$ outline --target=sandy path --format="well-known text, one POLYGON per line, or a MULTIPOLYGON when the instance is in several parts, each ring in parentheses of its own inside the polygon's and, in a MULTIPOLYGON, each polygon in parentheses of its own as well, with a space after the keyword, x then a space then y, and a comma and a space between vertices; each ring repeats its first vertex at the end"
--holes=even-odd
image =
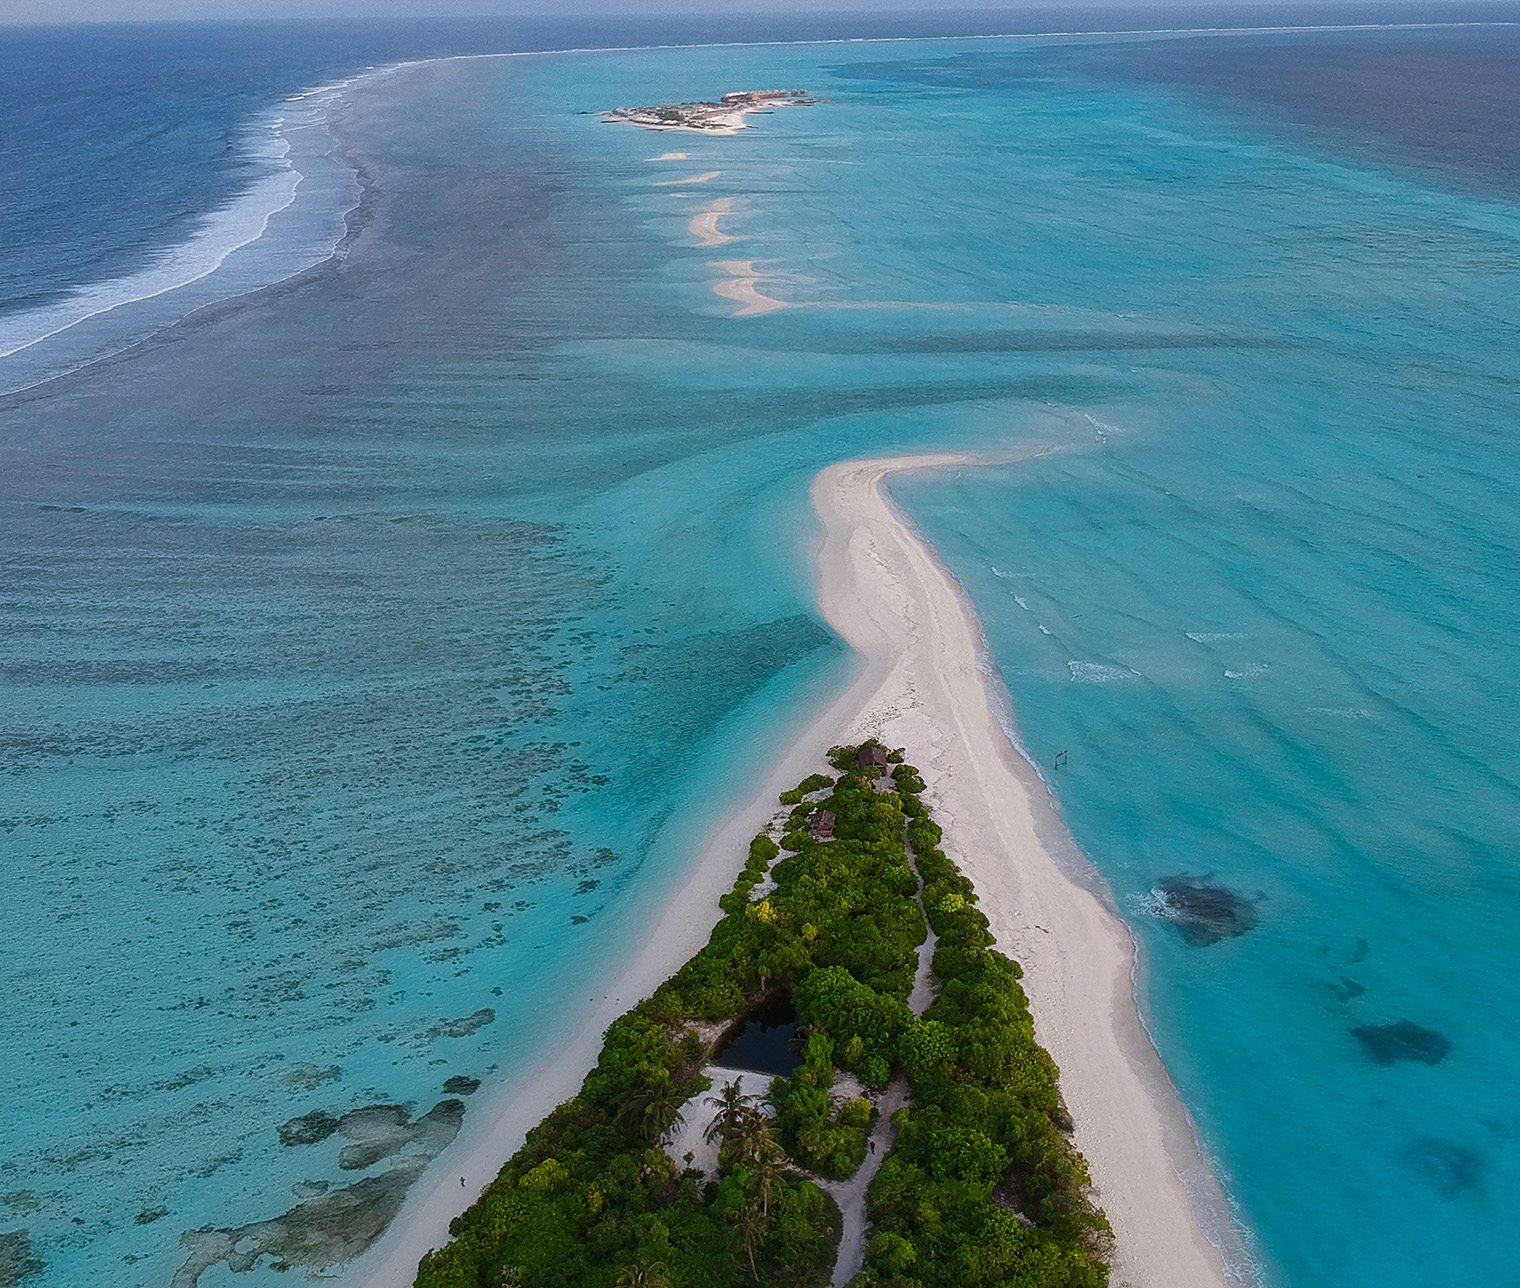
POLYGON ((911 1087, 906 1075, 897 1070, 881 1094, 872 1098, 879 1115, 870 1135, 867 1156, 853 1177, 841 1182, 813 1179, 834 1198, 842 1217, 842 1231, 830 1288, 844 1288, 863 1267, 865 1242, 867 1237, 866 1202, 868 1190, 896 1139, 891 1117, 911 1101, 911 1087))

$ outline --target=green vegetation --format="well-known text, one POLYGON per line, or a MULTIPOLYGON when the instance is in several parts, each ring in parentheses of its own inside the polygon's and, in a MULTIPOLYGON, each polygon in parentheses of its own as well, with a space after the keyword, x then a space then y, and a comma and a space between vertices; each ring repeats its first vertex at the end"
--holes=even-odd
POLYGON ((1065 1134, 1071 1127, 1057 1089, 1055 1063, 1036 1042, 1018 965, 996 949, 972 885, 938 847, 943 834, 916 796, 922 782, 911 767, 901 766, 894 776, 908 821, 908 838, 924 884, 923 901, 937 939, 932 965, 940 993, 921 1019, 911 1020, 899 1044, 901 1062, 913 1080, 913 1103, 896 1116, 897 1140, 870 1188, 868 1213, 872 1230, 865 1271, 854 1281, 855 1288, 983 1288, 1102 1288, 1109 1279, 1104 1259, 1111 1234, 1107 1221, 1088 1200, 1088 1170, 1065 1134))
POLYGON ((846 1099, 833 1090, 838 1069, 880 1088, 901 1068, 913 1078, 913 1101, 897 1116, 898 1138, 871 1188, 872 1241, 859 1285, 1097 1288, 1107 1282, 1098 1250, 1106 1224, 1085 1199, 1086 1169, 1065 1138, 1053 1063, 1034 1041, 1017 965, 995 952, 971 887, 938 848, 940 832, 917 797, 924 783, 897 755, 889 767, 897 790, 877 791, 880 770, 856 771, 856 747, 830 752, 840 777, 813 776, 781 798, 791 807, 781 845, 758 836, 706 947, 644 1002, 609 1026, 600 1059, 578 1093, 540 1124, 477 1202, 451 1225, 452 1243, 422 1260, 416 1288, 717 1288, 750 1283, 783 1287, 828 1283, 838 1242, 840 1213, 813 1178, 848 1178, 864 1160, 874 1112, 868 1098, 846 1099), (757 1005, 789 993, 808 1039, 802 1065, 771 1085, 769 1116, 732 1086, 714 1090, 701 1072, 712 1056, 714 1031, 729 1031, 757 1005), (704 1093, 717 1112, 707 1137, 719 1147, 716 1177, 678 1168, 660 1144, 704 1093), (942 994, 921 1020, 907 1006, 926 926, 918 896, 922 872, 924 907, 939 939, 933 962, 942 994), (817 806, 836 815, 835 840, 816 842, 806 831, 807 796, 829 789, 817 806))
POLYGON ((835 781, 827 775, 815 774, 805 779, 794 789, 781 793, 780 800, 782 804, 794 806, 802 802, 805 796, 833 786, 835 781))

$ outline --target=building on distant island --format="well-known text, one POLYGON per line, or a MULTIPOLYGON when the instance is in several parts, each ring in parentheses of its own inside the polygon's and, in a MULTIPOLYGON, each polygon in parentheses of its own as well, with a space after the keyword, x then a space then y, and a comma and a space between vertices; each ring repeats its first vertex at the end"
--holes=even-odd
POLYGON ((744 118, 749 113, 766 111, 783 106, 811 105, 824 101, 811 98, 806 91, 768 90, 731 92, 723 94, 718 102, 675 103, 633 108, 620 107, 602 114, 604 121, 626 123, 653 130, 696 130, 728 134, 747 127, 744 118))
POLYGON ((803 100, 809 98, 808 91, 778 90, 768 91, 743 91, 724 93, 719 101, 725 105, 740 105, 766 102, 774 100, 803 100))
POLYGON ((807 821, 810 832, 814 839, 820 841, 833 839, 836 822, 836 817, 834 813, 824 810, 818 810, 809 815, 807 821))
POLYGON ((858 767, 863 770, 878 769, 884 774, 888 771, 888 753, 886 748, 875 744, 867 744, 861 746, 858 752, 858 767))

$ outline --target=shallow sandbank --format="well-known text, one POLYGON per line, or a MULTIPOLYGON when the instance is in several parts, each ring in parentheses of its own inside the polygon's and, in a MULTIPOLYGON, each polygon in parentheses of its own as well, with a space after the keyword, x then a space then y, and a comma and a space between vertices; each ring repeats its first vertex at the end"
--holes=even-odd
POLYGON ((757 316, 790 307, 789 303, 761 293, 757 288, 759 277, 751 260, 712 261, 711 266, 721 269, 730 276, 713 283, 713 293, 738 303, 742 306, 733 316, 738 317, 757 316))
POLYGON ((705 184, 720 176, 721 171, 715 170, 672 180, 655 181, 651 186, 681 186, 705 184))
POLYGON ((703 248, 715 247, 736 240, 733 236, 721 232, 718 226, 718 218, 732 213, 732 198, 723 198, 715 201, 692 219, 688 225, 688 231, 698 239, 698 245, 703 248))

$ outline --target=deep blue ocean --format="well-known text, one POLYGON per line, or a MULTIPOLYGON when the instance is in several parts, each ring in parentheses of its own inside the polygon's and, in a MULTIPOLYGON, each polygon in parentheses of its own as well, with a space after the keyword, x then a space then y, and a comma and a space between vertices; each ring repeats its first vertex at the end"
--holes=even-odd
POLYGON ((228 1288, 277 1281, 269 1263, 194 1257, 210 1240, 336 1194, 363 1193, 378 1224, 454 1131, 491 1101, 608 981, 694 858, 697 841, 853 668, 814 606, 809 479, 829 461, 884 451, 1049 449, 1033 461, 900 478, 892 490, 973 596, 1027 750, 1143 946, 1140 1006, 1230 1196, 1249 1256, 1235 1277, 1277 1288, 1398 1288, 1515 1282, 1504 1233, 1517 1209, 1520 805, 1520 473, 1514 454, 1520 249, 1520 34, 1499 8, 1383 10, 1238 10, 1262 29, 1223 31, 1207 9, 920 18, 518 24, 210 25, 0 31, 0 858, 8 933, 0 947, 0 1287, 228 1288), (769 86, 808 89, 829 103, 761 116, 734 138, 651 134, 601 122, 601 109, 769 86), (746 318, 714 290, 736 258, 788 309, 746 318), (687 224, 716 199, 729 245, 701 249, 687 224), (740 41, 734 45, 565 54, 529 50, 740 41), (1085 27, 1088 34, 931 39, 1085 27))

